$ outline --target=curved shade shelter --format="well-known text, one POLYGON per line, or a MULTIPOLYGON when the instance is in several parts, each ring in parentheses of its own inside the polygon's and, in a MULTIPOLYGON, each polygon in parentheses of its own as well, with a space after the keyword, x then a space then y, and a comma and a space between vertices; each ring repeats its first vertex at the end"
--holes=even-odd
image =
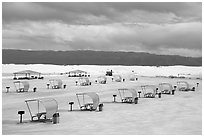
POLYGON ((41 73, 39 72, 34 71, 30 70, 23 70, 25 71, 21 71, 13 73, 14 75, 14 79, 13 77, 14 80, 19 79, 29 79, 27 80, 32 79, 38 79, 36 78, 41 79, 44 77, 40 77, 41 73), (17 75, 23 76, 22 75, 25 77, 21 77, 17 78, 17 75))
POLYGON ((160 90, 162 94, 172 94, 173 86, 169 83, 160 83, 159 86, 160 90))
POLYGON ((178 81, 177 84, 178 90, 181 91, 189 91, 190 90, 189 83, 185 81, 178 81))
POLYGON ((58 110, 58 104, 56 100, 52 98, 40 98, 42 99, 37 99, 25 100, 26 103, 31 117, 32 122, 36 116, 37 117, 39 121, 41 117, 43 114, 45 117, 45 119, 51 119, 53 116, 58 110))
POLYGON ((137 93, 136 90, 132 89, 122 88, 120 89, 118 89, 121 99, 122 102, 125 103, 133 103, 136 97, 137 97, 137 93))
POLYGON ((107 80, 106 76, 100 76, 97 78, 99 83, 102 84, 106 84, 107 80))
POLYGON ((145 98, 154 98, 157 92, 156 89, 157 87, 154 85, 143 85, 141 86, 142 92, 145 98))
POLYGON ((121 82, 122 81, 122 77, 119 75, 114 75, 114 80, 117 82, 121 82))
POLYGON ((53 89, 61 89, 62 87, 63 82, 62 81, 61 79, 51 79, 49 80, 50 84, 50 87, 53 89))
POLYGON ((90 92, 86 93, 78 93, 76 94, 81 111, 82 110, 89 110, 93 111, 91 110, 96 110, 99 104, 99 98, 98 94, 97 94, 94 92, 90 92))
POLYGON ((90 83, 89 78, 85 77, 81 78, 79 78, 79 84, 82 86, 86 86, 91 85, 91 81, 90 83))
POLYGON ((28 92, 29 88, 29 82, 27 81, 16 81, 12 82, 14 83, 16 90, 16 92, 28 92))

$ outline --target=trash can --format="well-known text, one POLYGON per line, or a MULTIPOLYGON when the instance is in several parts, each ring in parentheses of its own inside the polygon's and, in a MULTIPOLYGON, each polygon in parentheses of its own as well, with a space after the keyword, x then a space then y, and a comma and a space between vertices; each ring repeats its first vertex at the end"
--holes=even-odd
POLYGON ((66 85, 64 85, 64 90, 66 87, 66 85))
POLYGON ((137 104, 138 104, 138 98, 137 96, 134 100, 134 103, 137 104))
POLYGON ((158 93, 158 98, 161 98, 161 93, 158 93))
POLYGON ((99 111, 102 111, 103 109, 103 104, 99 104, 99 111))
POLYGON ((172 93, 173 96, 175 92, 175 91, 173 88, 172 93))
POLYGON ((55 113, 53 116, 53 124, 55 124, 59 123, 59 113, 55 113))
POLYGON ((6 87, 7 91, 7 94, 9 92, 9 88, 11 87, 6 87))
POLYGON ((37 88, 35 86, 33 89, 33 92, 36 92, 37 88))
POLYGON ((136 82, 138 79, 139 78, 136 78, 136 82))

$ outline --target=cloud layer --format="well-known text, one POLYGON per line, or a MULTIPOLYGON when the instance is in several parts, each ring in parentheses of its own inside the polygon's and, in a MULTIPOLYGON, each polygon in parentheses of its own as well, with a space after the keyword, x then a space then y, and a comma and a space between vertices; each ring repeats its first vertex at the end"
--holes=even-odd
POLYGON ((191 56, 202 56, 202 11, 201 3, 120 3, 5 3, 4 1, 2 11, 3 33, 3 48, 7 48, 41 50, 92 50, 115 51, 123 51, 146 52, 161 54, 165 54, 191 56))

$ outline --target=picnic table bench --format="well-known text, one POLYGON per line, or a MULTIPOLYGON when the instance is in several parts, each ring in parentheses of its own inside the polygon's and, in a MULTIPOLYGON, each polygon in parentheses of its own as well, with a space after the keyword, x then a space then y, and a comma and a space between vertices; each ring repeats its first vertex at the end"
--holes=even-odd
POLYGON ((93 110, 93 103, 87 103, 85 104, 79 108, 83 109, 81 110, 93 110))
POLYGON ((33 122, 33 118, 36 117, 37 117, 39 121, 42 115, 44 116, 44 119, 46 119, 46 112, 42 112, 40 113, 35 114, 37 115, 32 116, 32 120, 33 122))
POLYGON ((124 97, 126 98, 122 99, 122 102, 127 103, 132 103, 133 101, 132 97, 124 97))
POLYGON ((152 93, 147 93, 143 96, 146 98, 154 98, 156 96, 152 93))

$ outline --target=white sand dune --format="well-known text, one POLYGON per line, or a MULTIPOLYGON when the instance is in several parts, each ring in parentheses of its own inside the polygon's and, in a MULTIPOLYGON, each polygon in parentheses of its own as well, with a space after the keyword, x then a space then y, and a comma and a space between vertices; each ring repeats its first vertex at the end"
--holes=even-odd
POLYGON ((171 75, 178 76, 178 74, 190 74, 192 78, 193 77, 201 77, 202 73, 202 67, 179 66, 163 66, 159 67, 151 66, 117 66, 119 65, 113 66, 109 66, 89 65, 69 65, 65 66, 61 65, 51 65, 39 64, 21 65, 9 64, 7 64, 2 65, 2 72, 5 73, 13 73, 19 71, 30 69, 31 70, 37 71, 43 73, 63 73, 78 69, 80 69, 92 74, 93 75, 104 75, 107 70, 113 70, 114 74, 127 75, 128 73, 132 73, 132 71, 133 71, 139 75, 148 76, 169 76, 171 75))
POLYGON ((29 69, 45 73, 62 73, 77 69, 85 70, 91 74, 90 79, 93 85, 84 87, 75 85, 76 78, 69 78, 65 75, 45 75, 44 80, 29 80, 30 86, 29 92, 25 93, 16 93, 13 83, 12 77, 4 77, 2 80, 2 131, 3 135, 13 134, 14 135, 20 134, 33 135, 52 135, 57 134, 78 135, 83 134, 106 135, 158 135, 202 135, 202 79, 182 79, 176 78, 176 79, 153 77, 142 77, 145 76, 162 76, 177 75, 180 73, 191 74, 192 77, 201 77, 201 67, 188 67, 182 66, 160 67, 128 66, 68 66, 46 65, 38 64, 40 65, 2 65, 2 73, 11 73, 22 70, 29 69), (190 87, 196 87, 196 92, 182 92, 176 91, 175 95, 162 95, 162 98, 146 99, 148 98, 139 98, 139 104, 111 103, 113 99, 112 95, 117 93, 117 101, 120 101, 119 95, 117 89, 125 87, 128 88, 135 88, 144 84, 153 84, 157 85, 161 82, 168 82, 175 86, 178 80, 184 80, 190 83, 190 87), (59 124, 53 124, 50 122, 44 123, 34 122, 30 122, 30 116, 28 110, 24 101, 27 99, 40 98, 42 97, 51 97, 56 99, 59 106, 60 120, 59 124), (100 102, 104 102, 103 111, 99 112, 97 111, 90 112, 74 111, 70 112, 68 102, 74 101, 73 109, 78 111, 79 107, 76 96, 76 93, 85 92, 92 92, 90 91, 97 92, 100 97, 100 102), (94 82, 98 75, 104 75, 106 70, 113 70, 115 73, 123 75, 126 80, 125 82, 112 82, 111 77, 108 77, 107 84, 103 85, 94 82), (47 89, 46 85, 51 78, 59 78, 63 80, 63 84, 67 85, 67 89, 47 89), (139 76, 139 80, 132 82, 128 80, 128 76, 132 73, 133 69, 139 76), (19 125, 19 117, 17 113, 20 110, 25 110, 26 113, 23 117, 23 123, 19 125), (10 86, 10 91, 6 94, 6 86, 10 86), (37 87, 37 92, 32 92, 33 87, 37 87), (196 83, 200 83, 198 87, 197 87, 196 83))

